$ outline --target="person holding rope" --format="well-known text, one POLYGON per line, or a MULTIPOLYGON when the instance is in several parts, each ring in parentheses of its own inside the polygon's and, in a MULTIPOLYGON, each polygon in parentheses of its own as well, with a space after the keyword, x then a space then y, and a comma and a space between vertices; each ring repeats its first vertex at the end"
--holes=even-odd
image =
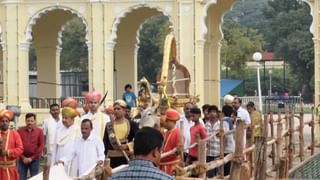
MULTIPOLYGON (((201 116, 201 110, 197 107, 193 107, 190 112, 191 112, 191 118, 194 123, 194 127, 193 125, 190 129, 191 140, 191 144, 193 144, 197 142, 197 136, 199 136, 199 140, 201 139, 205 139, 207 136, 205 127, 201 124, 199 120, 201 116)), ((189 159, 188 157, 189 162, 186 163, 191 164, 193 163, 193 162, 198 160, 198 148, 196 147, 192 147, 194 148, 189 149, 189 159)))
MULTIPOLYGON (((164 153, 169 151, 179 146, 180 144, 180 129, 176 127, 176 121, 180 120, 180 116, 179 114, 176 110, 172 109, 168 109, 166 112, 164 127, 167 131, 164 134, 164 142, 163 151, 164 153)), ((180 156, 176 154, 172 154, 172 155, 166 157, 162 159, 161 160, 160 165, 160 169, 170 175, 173 175, 173 171, 176 165, 177 166, 180 162, 180 156)))
POLYGON ((114 168, 123 164, 127 164, 130 156, 133 152, 133 146, 132 142, 136 132, 138 131, 138 124, 125 118, 126 111, 127 105, 123 100, 118 100, 113 103, 114 113, 114 120, 108 123, 107 124, 105 129, 103 141, 104 141, 105 151, 106 156, 111 160, 110 164, 112 168, 114 168))
MULTIPOLYGON (((207 121, 205 125, 207 136, 211 136, 220 130, 219 111, 218 107, 214 105, 213 105, 208 108, 209 117, 209 121, 207 121)), ((210 162, 219 159, 220 153, 220 138, 217 136, 213 136, 212 138, 208 140, 208 147, 207 158, 207 162, 210 162)), ((217 174, 218 170, 218 168, 216 168, 207 172, 207 177, 212 178, 217 174)), ((225 132, 229 130, 229 125, 224 120, 224 126, 223 124, 224 130, 225 132)), ((223 145, 227 146, 226 144, 223 145)))

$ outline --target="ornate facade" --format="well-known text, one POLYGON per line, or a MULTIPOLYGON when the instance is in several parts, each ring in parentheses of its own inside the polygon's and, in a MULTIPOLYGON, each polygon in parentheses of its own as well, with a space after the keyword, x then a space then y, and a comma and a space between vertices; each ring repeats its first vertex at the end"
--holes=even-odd
MULTIPOLYGON (((190 88, 190 93, 195 95, 200 94, 200 103, 212 103, 219 104, 220 70, 220 42, 223 37, 220 26, 225 12, 229 11, 236 0, 62 0, 0 0, 0 40, 1 44, 0 55, 0 61, 2 66, 1 77, 2 85, 0 96, 3 96, 4 104, 14 104, 19 105, 24 109, 30 108, 29 100, 28 55, 30 44, 33 43, 37 56, 38 81, 47 83, 38 84, 38 97, 60 97, 60 87, 54 84, 59 84, 59 61, 61 49, 61 33, 66 23, 74 17, 79 17, 86 27, 86 37, 89 55, 88 60, 89 88, 102 92, 109 92, 106 101, 108 103, 121 96, 123 85, 127 83, 136 84, 137 80, 137 56, 139 40, 139 31, 145 21, 150 17, 161 14, 168 17, 177 40, 177 52, 179 61, 189 70, 191 79, 190 88)), ((319 67, 319 39, 318 35, 319 27, 319 0, 308 0, 314 20, 310 30, 314 33, 315 51, 315 72, 316 102, 319 103, 319 67)))

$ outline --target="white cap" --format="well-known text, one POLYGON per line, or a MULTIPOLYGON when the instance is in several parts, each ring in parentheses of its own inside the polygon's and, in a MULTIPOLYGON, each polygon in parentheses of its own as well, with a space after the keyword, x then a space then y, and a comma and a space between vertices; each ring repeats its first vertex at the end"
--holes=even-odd
POLYGON ((233 102, 234 98, 232 95, 228 94, 224 96, 224 103, 227 104, 231 104, 233 102))

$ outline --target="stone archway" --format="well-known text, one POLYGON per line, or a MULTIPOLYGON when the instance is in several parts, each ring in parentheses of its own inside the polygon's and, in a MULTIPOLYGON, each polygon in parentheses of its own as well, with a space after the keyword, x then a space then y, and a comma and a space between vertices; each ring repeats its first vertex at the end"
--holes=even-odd
POLYGON ((76 17, 80 18, 86 27, 86 33, 87 31, 87 23, 84 17, 83 17, 76 11, 70 8, 59 6, 53 6, 41 10, 32 17, 29 21, 26 31, 26 44, 32 43, 35 48, 37 59, 37 97, 58 98, 61 96, 60 75, 60 57, 61 47, 60 49, 61 41, 61 31, 66 23, 70 20, 76 17), (48 22, 50 22, 50 26, 48 26, 48 22))
POLYGON ((116 19, 114 23, 110 42, 114 42, 114 99, 120 98, 124 89, 124 85, 128 83, 132 84, 135 90, 137 90, 138 74, 137 69, 137 57, 139 46, 138 47, 139 37, 139 31, 143 23, 152 16, 163 15, 167 16, 172 25, 171 17, 161 9, 156 7, 150 7, 142 5, 132 7, 125 11, 116 19), (127 74, 125 77, 121 74, 125 72, 127 74))

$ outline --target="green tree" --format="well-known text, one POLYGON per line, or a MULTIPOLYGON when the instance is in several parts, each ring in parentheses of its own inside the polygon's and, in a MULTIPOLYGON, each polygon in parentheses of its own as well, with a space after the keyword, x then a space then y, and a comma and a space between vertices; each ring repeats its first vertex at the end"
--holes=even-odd
POLYGON ((169 28, 170 24, 168 18, 165 16, 156 16, 148 19, 143 26, 142 30, 140 32, 140 42, 139 47, 140 45, 138 56, 138 78, 146 77, 150 82, 155 83, 156 81, 156 76, 158 72, 161 67, 163 59, 163 49, 165 37, 169 32, 169 28))
POLYGON ((298 94, 300 91, 305 98, 310 101, 312 97, 313 87, 310 83, 306 83, 306 79, 310 80, 313 79, 314 73, 314 55, 312 35, 309 31, 310 26, 313 18, 310 15, 310 9, 307 4, 300 2, 302 1, 282 0, 268 1, 269 7, 264 12, 264 16, 268 21, 265 32, 266 48, 270 51, 274 51, 278 57, 283 57, 291 70, 291 74, 296 80, 296 84, 289 88, 290 93, 298 94))
POLYGON ((72 71, 87 71, 88 63, 88 50, 86 44, 86 38, 85 40, 86 33, 85 26, 81 20, 80 18, 75 18, 71 20, 70 20, 64 30, 62 34, 62 48, 60 60, 60 68, 61 70, 72 71))
POLYGON ((267 8, 268 4, 268 0, 238 0, 234 5, 231 12, 226 13, 226 14, 224 18, 227 19, 231 19, 235 21, 237 21, 243 26, 248 27, 259 30, 259 32, 263 32, 264 27, 266 19, 260 17, 263 17, 263 9, 267 8))
POLYGON ((230 77, 233 78, 242 79, 245 77, 246 61, 250 60, 253 53, 262 49, 263 43, 263 35, 259 34, 257 30, 245 27, 240 25, 240 23, 229 19, 226 19, 223 25, 224 40, 222 40, 221 59, 221 64, 225 67, 230 68, 230 77))

